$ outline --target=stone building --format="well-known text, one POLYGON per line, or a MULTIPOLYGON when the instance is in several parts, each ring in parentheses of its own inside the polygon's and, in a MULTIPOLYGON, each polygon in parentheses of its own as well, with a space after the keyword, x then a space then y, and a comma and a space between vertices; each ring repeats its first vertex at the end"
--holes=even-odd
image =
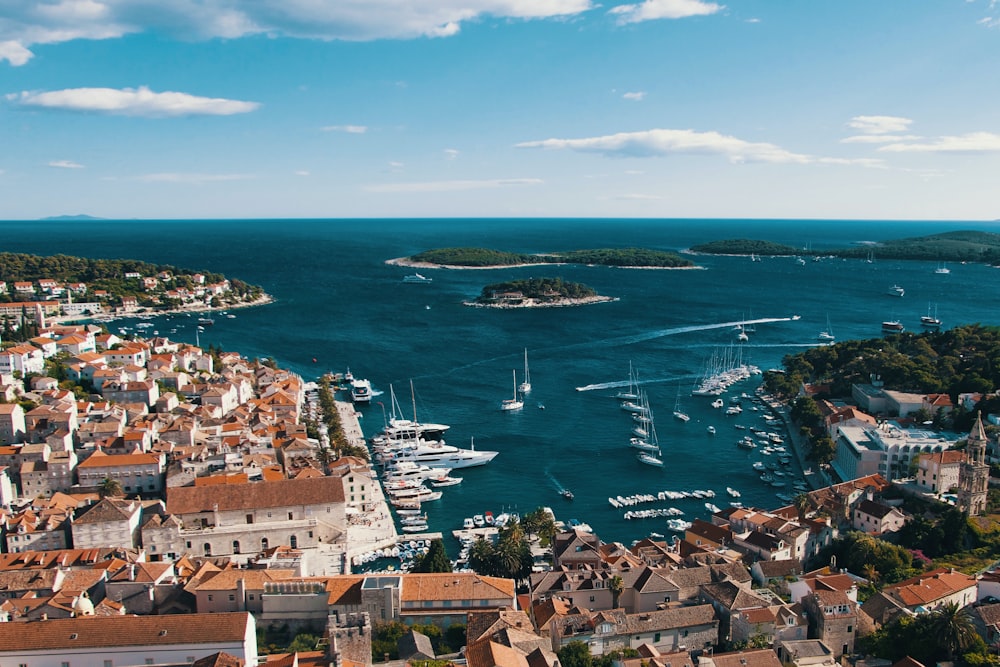
POLYGON ((857 604, 850 600, 843 591, 818 590, 802 598, 802 604, 809 621, 810 638, 822 640, 833 652, 834 657, 838 659, 842 656, 853 652, 858 620, 857 604))
POLYGON ((967 453, 967 459, 962 465, 959 472, 958 506, 968 516, 976 516, 985 513, 990 469, 985 460, 985 454, 988 441, 981 419, 981 415, 977 415, 977 419, 968 438, 967 453))

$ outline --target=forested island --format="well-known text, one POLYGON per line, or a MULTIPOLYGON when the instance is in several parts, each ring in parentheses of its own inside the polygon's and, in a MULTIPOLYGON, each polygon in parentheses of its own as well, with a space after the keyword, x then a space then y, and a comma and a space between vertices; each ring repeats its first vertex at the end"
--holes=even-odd
POLYGON ((1000 234, 989 232, 967 230, 941 233, 925 236, 866 243, 843 248, 829 249, 804 249, 762 240, 736 239, 714 241, 690 247, 690 252, 723 255, 816 256, 831 256, 840 258, 918 260, 986 263, 992 265, 1000 265, 1000 234))
POLYGON ((531 278, 490 284, 483 288, 480 296, 465 304, 470 306, 505 308, 552 307, 580 305, 614 300, 613 298, 599 295, 595 290, 583 284, 565 281, 560 278, 531 278))
POLYGON ((676 253, 642 248, 606 248, 535 254, 514 253, 484 248, 468 247, 457 247, 428 250, 409 257, 389 260, 389 263, 413 266, 430 266, 448 268, 494 268, 546 264, 573 264, 596 265, 629 268, 693 268, 696 264, 676 253))

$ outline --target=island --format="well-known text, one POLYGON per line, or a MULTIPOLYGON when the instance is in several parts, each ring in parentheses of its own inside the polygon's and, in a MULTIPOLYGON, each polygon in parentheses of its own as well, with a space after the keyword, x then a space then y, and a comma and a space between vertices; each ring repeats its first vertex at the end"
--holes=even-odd
POLYGON ((471 268, 482 269, 551 264, 574 264, 607 266, 625 268, 698 268, 692 261, 672 252, 640 248, 605 248, 534 254, 516 253, 484 248, 468 247, 455 247, 428 250, 412 256, 387 260, 388 264, 421 268, 471 268))
POLYGON ((764 240, 734 239, 714 241, 693 246, 688 250, 693 253, 723 255, 782 256, 810 255, 815 257, 828 256, 850 259, 877 259, 920 260, 985 263, 996 266, 1000 264, 1000 234, 973 230, 962 230, 923 236, 856 244, 846 248, 823 249, 799 248, 764 240))
POLYGON ((40 312, 50 319, 94 317, 104 319, 141 313, 196 312, 263 304, 272 300, 261 287, 217 273, 192 271, 171 266, 124 259, 96 259, 62 255, 43 256, 21 253, 2 252, 0 256, 0 306, 5 315, 18 316, 23 310, 40 312))
POLYGON ((472 301, 464 302, 469 306, 510 309, 517 308, 578 306, 587 304, 614 301, 613 297, 599 295, 595 290, 583 284, 564 281, 560 278, 532 278, 491 284, 484 287, 479 297, 472 301))

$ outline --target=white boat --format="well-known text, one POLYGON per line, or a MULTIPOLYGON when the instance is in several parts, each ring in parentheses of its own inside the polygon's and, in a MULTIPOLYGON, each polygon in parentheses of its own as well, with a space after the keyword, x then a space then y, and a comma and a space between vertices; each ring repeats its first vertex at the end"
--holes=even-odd
POLYGON ((922 327, 930 329, 939 329, 942 323, 937 316, 937 309, 935 305, 933 316, 931 313, 931 309, 929 304, 927 315, 920 318, 921 324, 922 327))
POLYGON ((383 431, 384 438, 389 441, 395 441, 426 440, 430 441, 441 440, 444 434, 450 427, 449 425, 432 423, 421 423, 417 420, 415 394, 413 382, 410 382, 413 419, 405 419, 400 406, 395 396, 393 387, 390 383, 390 415, 383 431))
POLYGON ((692 523, 678 518, 667 519, 666 524, 668 529, 675 532, 683 532, 692 527, 692 523))
POLYGON ((419 273, 415 273, 413 274, 404 276, 403 282, 408 283, 428 283, 433 281, 433 278, 427 277, 419 273))
POLYGON ((351 395, 352 399, 355 403, 362 404, 370 403, 372 395, 371 392, 371 383, 366 379, 356 379, 351 382, 351 395))
POLYGON ((710 405, 714 408, 722 408, 724 404, 724 403, 721 399, 715 399, 710 405))
POLYGON ((645 439, 636 437, 630 438, 629 446, 636 449, 651 453, 656 453, 660 451, 656 444, 652 443, 645 439))
POLYGON ((935 269, 935 274, 941 275, 950 273, 950 269, 947 268, 943 262, 935 269))
POLYGON ((749 337, 744 326, 741 323, 738 327, 737 341, 744 342, 749 341, 749 337))
POLYGON ((887 293, 891 296, 895 296, 900 297, 904 296, 905 292, 904 288, 896 284, 894 284, 888 288, 887 293))
POLYGON ((458 485, 463 481, 463 477, 455 477, 447 475, 430 479, 430 485, 437 488, 458 485))
POLYGON ((474 525, 476 528, 480 528, 485 527, 485 519, 483 515, 476 514, 473 518, 474 525))
POLYGON ((474 441, 469 449, 462 449, 440 442, 418 441, 406 446, 391 448, 382 452, 384 459, 396 465, 407 461, 433 468, 443 468, 454 469, 478 466, 487 464, 499 454, 495 451, 480 451, 474 449, 474 441))
POLYGON ((527 349, 525 347, 524 354, 524 379, 518 386, 518 390, 523 394, 530 393, 532 388, 530 378, 527 353, 527 349))
POLYGON ((690 420, 690 416, 686 413, 681 410, 680 399, 680 388, 678 387, 677 395, 674 408, 673 415, 675 418, 683 422, 687 422, 690 420))
POLYGON ((402 526, 403 532, 410 533, 420 533, 428 531, 428 525, 425 523, 422 524, 410 525, 406 525, 402 526))
POLYGON ((727 487, 726 489, 728 494, 732 497, 737 498, 741 497, 741 493, 731 487, 727 487))
POLYGON ((516 370, 513 371, 513 397, 508 399, 503 399, 499 408, 503 411, 515 411, 523 408, 523 401, 518 393, 518 387, 516 377, 516 370))
POLYGON ((825 330, 818 333, 817 339, 822 342, 831 342, 835 340, 835 336, 832 331, 832 327, 830 321, 829 315, 827 315, 827 326, 825 330))
POLYGON ((716 429, 713 425, 709 425, 707 428, 707 433, 711 435, 717 434, 716 433, 716 429))
POLYGON ((905 327, 897 320, 891 320, 887 321, 883 321, 881 327, 882 333, 891 334, 905 332, 905 327))
POLYGON ((624 401, 635 401, 639 399, 638 384, 637 379, 631 362, 630 360, 629 369, 629 376, 627 389, 619 392, 615 395, 615 398, 624 401))
POLYGON ((637 456, 637 460, 642 463, 656 467, 663 467, 663 461, 659 455, 660 453, 658 449, 656 452, 640 452, 637 456))

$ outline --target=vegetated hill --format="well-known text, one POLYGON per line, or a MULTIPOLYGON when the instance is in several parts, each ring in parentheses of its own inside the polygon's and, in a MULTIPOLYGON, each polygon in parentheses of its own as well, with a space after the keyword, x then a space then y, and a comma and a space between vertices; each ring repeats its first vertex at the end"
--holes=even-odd
POLYGON ((693 262, 680 256, 676 253, 642 248, 628 248, 614 249, 599 249, 570 251, 547 257, 564 263, 585 264, 592 264, 625 267, 658 267, 669 268, 694 266, 693 262))
POLYGON ((483 248, 469 247, 457 247, 428 250, 414 255, 410 259, 416 262, 424 262, 442 265, 475 267, 492 266, 504 266, 531 263, 538 263, 542 261, 538 256, 525 254, 506 252, 483 248))
POLYGON ((591 264, 626 267, 684 267, 695 266, 692 262, 672 252, 638 248, 576 250, 556 253, 536 254, 514 253, 482 248, 463 247, 428 250, 412 256, 409 260, 451 266, 479 267, 492 266, 509 266, 523 264, 556 263, 571 264, 591 264))
POLYGON ((519 293, 525 298, 541 300, 576 299, 598 296, 597 292, 588 286, 579 283, 567 282, 560 278, 533 278, 529 279, 509 281, 491 284, 484 287, 476 301, 482 303, 494 302, 500 295, 519 293))
POLYGON ((970 230, 957 230, 928 236, 888 240, 875 243, 836 249, 804 250, 785 245, 759 240, 738 239, 715 241, 691 247, 691 251, 714 254, 794 255, 798 254, 827 255, 846 258, 865 258, 871 255, 881 259, 903 259, 960 262, 964 261, 1000 264, 1000 234, 970 230))
POLYGON ((800 250, 794 247, 786 245, 763 240, 739 239, 729 239, 709 242, 692 246, 690 251, 709 254, 751 255, 749 254, 776 256, 793 255, 800 254, 800 250))

